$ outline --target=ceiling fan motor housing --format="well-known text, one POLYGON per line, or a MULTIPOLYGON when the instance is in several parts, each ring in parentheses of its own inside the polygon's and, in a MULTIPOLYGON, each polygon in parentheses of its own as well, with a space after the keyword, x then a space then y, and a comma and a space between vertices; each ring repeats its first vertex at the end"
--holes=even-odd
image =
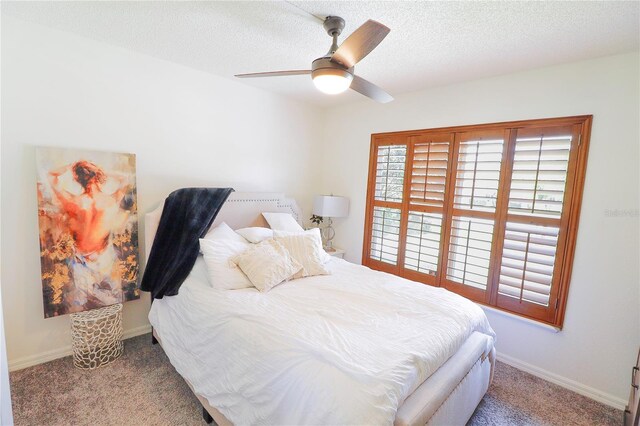
POLYGON ((321 75, 334 75, 350 79, 351 80, 354 74, 354 66, 348 69, 337 63, 331 61, 329 57, 322 57, 317 59, 312 62, 312 78, 321 75))

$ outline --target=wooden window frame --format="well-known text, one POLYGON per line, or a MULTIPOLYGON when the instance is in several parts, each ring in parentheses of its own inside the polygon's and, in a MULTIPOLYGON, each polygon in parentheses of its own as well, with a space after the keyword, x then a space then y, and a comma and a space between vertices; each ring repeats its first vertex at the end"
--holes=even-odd
POLYGON ((515 121, 485 124, 372 134, 371 138, 362 263, 366 266, 430 285, 443 287, 484 305, 560 328, 563 326, 574 256, 586 171, 592 120, 592 115, 515 121), (548 306, 525 306, 526 301, 509 298, 498 293, 500 271, 506 226, 509 218, 517 217, 517 221, 527 221, 526 216, 509 213, 509 199, 517 133, 557 127, 572 127, 572 139, 568 162, 563 207, 560 218, 547 220, 537 215, 527 223, 538 225, 545 222, 559 224, 559 233, 548 306), (452 219, 454 215, 459 216, 460 210, 454 207, 456 174, 461 134, 503 131, 504 139, 498 185, 495 213, 485 213, 480 211, 464 210, 464 217, 495 218, 492 238, 486 291, 448 280, 446 276, 452 219), (436 136, 441 139, 445 134, 450 136, 443 208, 411 205, 410 198, 413 156, 415 144, 436 136), (435 276, 405 268, 405 252, 409 210, 442 215, 438 269, 435 276), (375 200, 375 180, 378 147, 385 145, 406 145, 406 153, 403 194, 401 203, 392 203, 375 200), (373 222, 372 217, 374 207, 390 207, 400 209, 400 234, 396 265, 369 259, 373 222))

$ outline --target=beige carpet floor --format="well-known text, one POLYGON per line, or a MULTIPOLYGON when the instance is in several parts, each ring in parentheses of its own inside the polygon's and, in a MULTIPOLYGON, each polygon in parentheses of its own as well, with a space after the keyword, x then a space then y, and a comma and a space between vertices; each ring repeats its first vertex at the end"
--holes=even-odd
MULTIPOLYGON (((70 357, 10 373, 15 425, 188 425, 204 425, 199 403, 183 380, 175 371, 160 347, 150 343, 150 334, 125 340, 125 354, 111 365, 89 372, 74 368, 70 357)), ((504 364, 498 362, 494 382, 468 424, 477 425, 622 425, 622 412, 593 401, 504 364)))

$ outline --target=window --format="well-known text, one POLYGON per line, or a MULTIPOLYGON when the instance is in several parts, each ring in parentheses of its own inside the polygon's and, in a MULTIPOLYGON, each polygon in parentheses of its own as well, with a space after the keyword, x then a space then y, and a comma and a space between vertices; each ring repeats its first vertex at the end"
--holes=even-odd
POLYGON ((444 287, 480 303, 560 327, 563 321, 575 244, 591 123, 591 115, 372 135, 363 260, 366 266, 432 285, 444 287))

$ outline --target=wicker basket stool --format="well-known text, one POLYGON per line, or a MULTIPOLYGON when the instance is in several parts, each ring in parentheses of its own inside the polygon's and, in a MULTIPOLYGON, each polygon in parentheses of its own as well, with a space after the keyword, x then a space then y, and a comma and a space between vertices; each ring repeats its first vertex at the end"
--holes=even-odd
POLYGON ((71 314, 72 345, 74 366, 81 369, 94 369, 108 364, 123 354, 122 303, 109 306, 84 312, 71 314))

